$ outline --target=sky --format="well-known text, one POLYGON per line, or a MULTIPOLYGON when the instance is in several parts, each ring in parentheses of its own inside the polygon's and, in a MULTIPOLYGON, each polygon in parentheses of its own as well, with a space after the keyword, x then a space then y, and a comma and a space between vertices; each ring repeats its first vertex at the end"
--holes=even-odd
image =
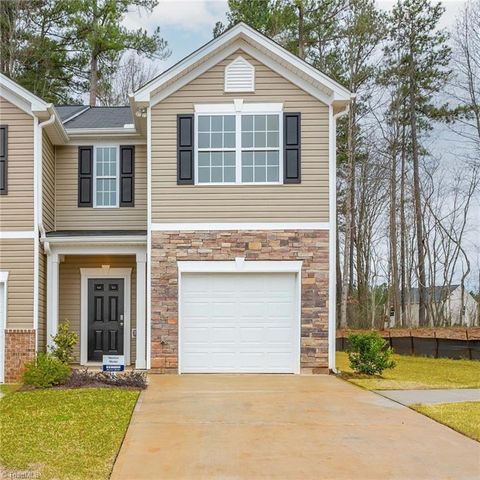
MULTIPOLYGON (((162 35, 168 43, 172 53, 167 60, 160 62, 159 72, 171 66, 207 42, 212 38, 213 29, 217 21, 225 21, 228 8, 227 0, 159 0, 158 4, 150 14, 133 10, 126 16, 125 25, 131 28, 145 28, 150 32, 160 25, 162 35)), ((453 24, 456 14, 465 2, 461 0, 443 0, 446 10, 442 20, 442 27, 449 27, 453 24)), ((383 9, 389 9, 394 5, 394 0, 378 0, 377 5, 383 9)))

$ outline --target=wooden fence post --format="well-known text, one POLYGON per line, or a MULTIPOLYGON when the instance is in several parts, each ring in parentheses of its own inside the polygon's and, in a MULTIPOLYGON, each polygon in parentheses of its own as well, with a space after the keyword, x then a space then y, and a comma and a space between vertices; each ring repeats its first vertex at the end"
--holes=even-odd
POLYGON ((465 331, 466 336, 467 346, 468 351, 469 359, 472 360, 472 349, 469 341, 468 330, 467 328, 465 331))

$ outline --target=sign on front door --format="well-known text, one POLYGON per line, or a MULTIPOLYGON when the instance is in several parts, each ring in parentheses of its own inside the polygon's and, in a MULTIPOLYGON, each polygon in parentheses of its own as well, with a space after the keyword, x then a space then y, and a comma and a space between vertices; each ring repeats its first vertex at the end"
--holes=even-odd
POLYGON ((103 355, 102 363, 104 372, 115 372, 124 371, 125 364, 124 355, 103 355))

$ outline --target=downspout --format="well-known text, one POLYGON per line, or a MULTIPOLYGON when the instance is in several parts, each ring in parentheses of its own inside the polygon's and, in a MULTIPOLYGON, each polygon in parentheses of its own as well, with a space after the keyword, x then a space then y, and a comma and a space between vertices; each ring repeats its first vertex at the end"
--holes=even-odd
POLYGON ((328 355, 329 370, 334 373, 337 373, 335 356, 336 352, 336 211, 337 207, 336 184, 336 120, 349 113, 349 105, 343 110, 333 115, 333 106, 329 105, 329 155, 330 159, 329 166, 329 187, 330 191, 329 198, 329 293, 329 318, 328 341, 329 346, 328 355))
POLYGON ((43 190, 42 186, 43 182, 43 128, 52 124, 55 120, 55 115, 51 114, 50 118, 42 123, 38 123, 38 117, 34 118, 35 127, 34 132, 35 139, 34 144, 34 176, 35 180, 34 197, 34 284, 33 288, 34 292, 34 319, 35 341, 35 351, 38 351, 38 331, 39 309, 39 265, 40 257, 39 244, 45 237, 45 232, 43 224, 43 190))

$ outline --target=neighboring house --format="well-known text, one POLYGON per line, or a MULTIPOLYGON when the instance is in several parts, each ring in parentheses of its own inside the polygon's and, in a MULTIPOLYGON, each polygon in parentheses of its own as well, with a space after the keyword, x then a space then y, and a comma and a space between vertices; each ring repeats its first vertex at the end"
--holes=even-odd
POLYGON ((67 319, 79 335, 75 361, 83 365, 99 363, 104 354, 125 354, 127 364, 160 372, 325 372, 334 367, 335 329, 335 120, 346 112, 351 98, 350 92, 245 24, 239 24, 158 76, 131 96, 129 107, 51 106, 5 77, 1 77, 0 313, 1 371, 9 382, 19 378, 23 365, 39 350, 45 350, 61 321, 67 319))
MULTIPOLYGON (((475 325, 478 317, 478 304, 474 297, 466 290, 464 290, 462 302, 462 290, 460 285, 449 285, 445 286, 436 286, 431 289, 428 289, 427 294, 431 296, 432 312, 433 316, 440 316, 444 318, 438 318, 435 323, 443 321, 449 326, 465 326, 469 327, 475 325)), ((410 322, 411 326, 418 326, 419 320, 419 292, 418 288, 412 288, 410 292, 410 300, 408 309, 410 322)))

